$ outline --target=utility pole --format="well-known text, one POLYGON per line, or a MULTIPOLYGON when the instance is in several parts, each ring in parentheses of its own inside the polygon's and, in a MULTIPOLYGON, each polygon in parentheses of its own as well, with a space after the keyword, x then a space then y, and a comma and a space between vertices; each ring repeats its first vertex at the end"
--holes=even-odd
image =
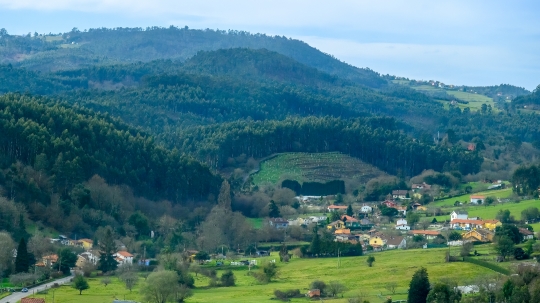
POLYGON ((340 250, 338 247, 338 257, 337 268, 341 267, 340 266, 340 250))

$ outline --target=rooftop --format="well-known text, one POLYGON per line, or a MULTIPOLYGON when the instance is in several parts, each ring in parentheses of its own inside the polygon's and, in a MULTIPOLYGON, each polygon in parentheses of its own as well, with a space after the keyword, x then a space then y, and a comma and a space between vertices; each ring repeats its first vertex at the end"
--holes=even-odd
POLYGON ((117 254, 122 256, 125 257, 133 257, 133 255, 126 251, 118 251, 117 254))

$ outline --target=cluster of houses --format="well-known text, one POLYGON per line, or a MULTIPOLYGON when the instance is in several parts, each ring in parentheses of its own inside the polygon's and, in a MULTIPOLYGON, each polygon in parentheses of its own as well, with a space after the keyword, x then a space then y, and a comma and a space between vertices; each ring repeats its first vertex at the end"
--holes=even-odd
MULTIPOLYGON (((469 217, 467 211, 453 211, 450 215, 450 229, 467 231, 462 234, 463 240, 468 241, 489 242, 493 241, 496 228, 502 225, 501 221, 494 219, 482 219, 478 217, 469 217)), ((534 233, 524 228, 518 228, 523 240, 534 239, 534 233)))
MULTIPOLYGON (((74 246, 82 248, 86 251, 82 253, 78 254, 78 258, 76 263, 76 267, 81 268, 86 264, 98 265, 100 254, 98 250, 93 249, 94 245, 94 240, 84 238, 77 240, 69 239, 61 234, 57 239, 50 239, 51 243, 56 243, 68 246, 74 246)), ((129 264, 129 265, 133 264, 134 255, 128 252, 125 246, 121 241, 115 240, 116 247, 118 250, 114 255, 115 260, 117 261, 119 266, 129 264)), ((43 257, 40 261, 36 263, 36 266, 43 267, 51 267, 58 262, 58 254, 52 254, 43 257)))

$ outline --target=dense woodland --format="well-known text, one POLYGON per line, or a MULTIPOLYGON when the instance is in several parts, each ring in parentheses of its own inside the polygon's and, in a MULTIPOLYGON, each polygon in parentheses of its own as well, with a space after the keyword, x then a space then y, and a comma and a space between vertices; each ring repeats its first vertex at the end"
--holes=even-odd
MULTIPOLYGON (((517 167, 537 160, 540 155, 540 121, 533 105, 537 103, 538 88, 533 94, 498 103, 496 108, 486 105, 477 110, 443 105, 441 96, 426 95, 407 86, 392 84, 391 77, 348 65, 297 40, 235 31, 194 30, 173 27, 74 30, 63 34, 33 34, 17 37, 0 30, 0 163, 1 227, 19 237, 24 223, 29 220, 65 233, 92 237, 99 226, 111 226, 118 235, 145 242, 150 230, 162 230, 158 246, 179 244, 211 250, 222 244, 248 247, 259 241, 281 240, 282 235, 267 229, 255 231, 242 216, 267 217, 274 206, 284 215, 296 213, 298 206, 293 203, 294 191, 281 188, 267 188, 254 192, 240 192, 247 178, 247 158, 254 161, 279 152, 317 152, 338 151, 358 158, 396 177, 378 188, 363 184, 347 189, 351 192, 367 188, 366 198, 377 199, 428 169, 454 180, 508 179, 517 167), (230 235, 233 231, 246 237, 236 238, 230 235), (232 168, 236 174, 219 174, 232 168)), ((524 89, 508 85, 473 88, 490 96, 502 89, 509 94, 524 95, 524 89)), ((311 235, 298 231, 295 239, 304 240, 311 235)))

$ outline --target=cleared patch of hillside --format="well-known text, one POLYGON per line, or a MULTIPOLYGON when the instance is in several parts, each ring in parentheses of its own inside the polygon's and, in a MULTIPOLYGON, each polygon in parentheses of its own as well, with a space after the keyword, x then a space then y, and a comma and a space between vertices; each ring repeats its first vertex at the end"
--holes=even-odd
MULTIPOLYGON (((419 86, 411 86, 411 88, 419 91, 428 93, 431 92, 443 92, 456 98, 460 100, 466 101, 470 102, 468 104, 464 104, 458 103, 457 107, 464 108, 469 108, 472 110, 480 110, 482 105, 482 104, 491 105, 494 110, 496 108, 493 99, 489 97, 482 94, 471 92, 466 92, 454 90, 449 90, 435 87, 428 85, 421 85, 419 86)), ((444 103, 448 103, 447 101, 443 101, 444 103)))
POLYGON ((253 180, 255 184, 259 184, 267 182, 274 183, 287 178, 301 182, 308 181, 317 181, 322 182, 339 179, 344 179, 355 180, 364 183, 373 178, 386 175, 383 171, 356 158, 337 152, 331 152, 327 153, 282 153, 261 162, 259 171, 253 175, 253 180))

